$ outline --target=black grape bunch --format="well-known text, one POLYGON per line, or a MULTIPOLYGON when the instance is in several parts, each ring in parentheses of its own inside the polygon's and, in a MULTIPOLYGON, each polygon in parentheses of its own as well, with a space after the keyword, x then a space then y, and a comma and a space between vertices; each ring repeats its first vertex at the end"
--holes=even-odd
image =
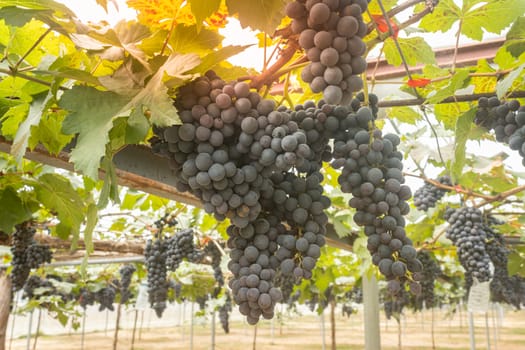
POLYGON ((148 298, 151 306, 155 311, 156 315, 160 318, 167 306, 168 290, 169 285, 167 278, 166 252, 167 248, 166 240, 162 239, 156 239, 155 241, 149 240, 146 243, 144 254, 147 273, 148 289, 148 298))
POLYGON ((488 226, 484 223, 483 214, 478 208, 470 207, 463 207, 456 209, 448 208, 445 214, 445 218, 450 225, 446 232, 446 237, 450 239, 457 248, 457 252, 460 263, 465 270, 465 278, 467 289, 470 289, 473 283, 473 278, 475 278, 480 282, 484 282, 488 281, 492 278, 491 267, 491 260, 486 248, 486 242, 490 232, 488 226))
POLYGON ((109 310, 110 311, 114 311, 114 304, 116 296, 117 291, 114 286, 109 284, 106 286, 101 288, 95 292, 95 300, 99 305, 99 311, 109 310))
POLYGON ((415 279, 423 267, 417 257, 417 252, 410 239, 406 236, 404 215, 408 214, 410 208, 407 201, 411 198, 410 188, 404 184, 402 153, 397 150, 400 140, 399 136, 392 134, 384 134, 373 125, 374 117, 369 107, 361 107, 356 111, 347 115, 336 127, 340 130, 346 130, 341 140, 335 137, 332 167, 337 169, 342 168, 338 181, 343 192, 353 194, 348 204, 357 210, 353 218, 357 225, 364 227, 364 232, 368 237, 367 247, 372 255, 372 262, 379 267, 380 272, 387 278, 389 291, 396 295, 407 281, 410 289, 415 294, 419 293, 421 287, 415 279))
POLYGON ((497 141, 507 143, 512 150, 517 150, 523 158, 522 162, 525 166, 525 106, 521 106, 518 100, 512 100, 502 101, 496 96, 490 97, 481 97, 478 101, 478 107, 475 118, 475 123, 484 127, 489 130, 494 130, 497 141))
POLYGON ((29 276, 31 269, 35 269, 41 266, 42 264, 51 262, 52 256, 51 249, 46 245, 39 244, 33 239, 36 232, 34 221, 26 221, 26 222, 16 225, 12 238, 11 253, 12 251, 12 269, 10 277, 12 282, 12 287, 13 291, 19 291, 24 285, 29 276))
POLYGON ((425 305, 428 309, 432 308, 436 305, 435 292, 435 282, 438 277, 442 275, 442 271, 438 263, 431 253, 425 250, 418 251, 418 258, 421 262, 423 266, 422 277, 420 282, 421 286, 421 293, 418 297, 425 305))
POLYGON ((79 304, 84 310, 86 309, 88 305, 94 305, 94 304, 96 300, 96 294, 90 290, 86 287, 82 287, 79 292, 78 300, 79 304))
POLYGON ((491 260, 494 267, 493 277, 490 283, 491 299, 493 302, 506 303, 513 306, 517 309, 521 308, 522 304, 525 304, 524 300, 525 290, 525 279, 518 275, 509 275, 508 266, 508 256, 510 251, 506 246, 502 235, 497 230, 497 225, 500 225, 504 222, 500 222, 493 217, 489 216, 486 221, 486 226, 487 237, 486 244, 486 250, 491 260))
POLYGON ((166 262, 167 266, 170 271, 176 271, 181 262, 185 259, 191 262, 197 263, 202 259, 204 252, 196 247, 194 241, 194 230, 189 228, 187 229, 183 229, 176 232, 170 237, 165 240, 166 250, 166 262))
POLYGON ((301 76, 303 81, 307 82, 314 93, 323 93, 324 100, 328 103, 333 104, 348 103, 352 94, 363 88, 363 81, 359 75, 365 71, 367 67, 366 60, 362 57, 366 50, 366 45, 362 39, 367 33, 367 26, 363 20, 362 14, 367 10, 368 4, 367 0, 335 0, 311 1, 298 0, 288 4, 285 11, 288 16, 293 19, 291 24, 292 32, 298 35, 299 45, 303 48, 310 63, 302 69, 301 76))
POLYGON ((225 302, 219 309, 219 319, 222 327, 225 333, 228 334, 230 330, 229 325, 229 319, 232 309, 231 297, 229 293, 227 293, 225 302))
POLYGON ((217 283, 218 287, 214 292, 215 296, 217 296, 221 288, 224 284, 224 276, 221 267, 222 255, 221 251, 217 245, 217 243, 210 239, 206 244, 204 250, 204 254, 208 256, 211 260, 211 265, 213 269, 215 279, 217 283))
MULTIPOLYGON (((449 190, 438 187, 431 183, 425 181, 425 184, 421 187, 416 190, 413 197, 414 203, 417 209, 422 211, 426 211, 430 208, 434 208, 436 204, 449 190)), ((445 185, 452 186, 451 178, 447 175, 444 175, 439 177, 435 180, 441 184, 445 185)))
POLYGON ((133 275, 136 270, 135 266, 130 264, 126 264, 119 269, 120 277, 119 286, 120 284, 120 303, 125 304, 129 299, 134 296, 130 290, 131 281, 133 275))
MULTIPOLYGON (((418 265, 411 242, 404 235, 404 215, 408 210, 407 200, 411 195, 407 187, 403 185, 401 155, 395 148, 399 142, 393 135, 382 137, 381 132, 370 129, 377 110, 377 97, 369 94, 370 107, 361 107, 365 94, 357 95, 348 105, 336 106, 321 101, 317 104, 311 101, 290 109, 283 106, 276 108, 274 101, 264 99, 244 82, 227 83, 210 70, 205 75, 180 88, 175 104, 178 108, 182 123, 165 129, 155 129, 156 136, 151 140, 153 150, 169 159, 179 191, 188 191, 200 199, 206 211, 220 220, 229 219, 227 248, 231 249, 228 267, 232 274, 228 284, 232 292, 232 298, 250 324, 256 324, 260 318, 273 318, 275 305, 283 300, 283 289, 310 278, 325 242, 326 226, 328 218, 324 211, 330 206, 330 199, 324 195, 322 170, 323 162, 331 162, 335 169, 344 168, 340 183, 343 190, 359 197, 362 193, 352 189, 353 184, 345 180, 350 173, 365 174, 374 165, 371 173, 375 185, 383 187, 387 180, 388 191, 383 191, 387 201, 379 196, 381 214, 373 216, 385 221, 385 225, 396 228, 400 247, 393 245, 391 256, 398 269, 407 264, 406 272, 414 270, 418 265), (352 148, 358 131, 362 131, 357 140, 371 141, 372 134, 378 139, 369 157, 351 158, 356 155, 352 148)), ((359 145, 359 151, 368 153, 368 145, 359 145)), ((356 216, 357 221, 363 218, 364 212, 356 216)), ((361 202, 368 205, 369 198, 361 202)), ((387 251, 381 247, 382 255, 387 251)))

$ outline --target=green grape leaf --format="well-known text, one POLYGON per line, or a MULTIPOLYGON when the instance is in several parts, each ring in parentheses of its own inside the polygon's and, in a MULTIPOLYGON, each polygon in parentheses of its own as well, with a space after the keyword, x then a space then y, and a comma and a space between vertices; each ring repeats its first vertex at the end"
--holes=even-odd
POLYGON ((0 210, 0 230, 9 234, 14 231, 14 227, 15 225, 25 221, 31 219, 32 213, 19 196, 16 190, 9 186, 4 188, 0 188, 0 203, 2 203, 3 210, 0 210))
POLYGON ((280 23, 283 16, 285 1, 281 0, 255 0, 251 1, 239 0, 225 0, 230 14, 237 14, 240 22, 243 28, 250 27, 255 30, 264 31, 268 33, 272 33, 280 23))
POLYGON ((112 46, 100 55, 102 58, 106 58, 112 60, 120 60, 124 56, 114 48, 119 48, 127 52, 140 63, 150 72, 150 67, 146 55, 140 47, 140 43, 145 39, 149 37, 151 33, 148 27, 137 22, 121 20, 116 25, 114 28, 110 28, 105 31, 93 30, 88 32, 88 35, 102 43, 112 46))
POLYGON ((105 208, 109 202, 110 198, 114 203, 119 203, 120 201, 118 189, 118 183, 115 165, 114 164, 110 153, 106 151, 106 156, 102 160, 101 164, 101 168, 104 172, 103 184, 97 205, 98 208, 105 208))
POLYGON ((421 119, 421 115, 413 108, 406 106, 402 107, 396 107, 388 108, 386 112, 389 119, 394 119, 400 121, 398 122, 406 123, 411 125, 415 125, 417 121, 421 119))
POLYGON ((456 91, 467 86, 470 80, 469 75, 469 70, 465 69, 456 70, 456 71, 450 79, 448 84, 443 89, 439 90, 434 93, 427 96, 427 103, 431 104, 435 104, 440 102, 444 99, 455 94, 456 91))
MULTIPOLYGON (((221 44, 223 37, 215 31, 209 29, 203 28, 199 31, 195 25, 191 26, 186 26, 179 23, 174 29, 169 41, 169 45, 173 52, 178 53, 193 53, 200 54, 209 52, 221 44)), ((160 52, 163 45, 164 47, 165 33, 163 37, 160 31, 160 36, 156 33, 151 39, 147 39, 143 41, 144 50, 148 52, 160 52)))
POLYGON ((48 16, 53 14, 53 11, 48 9, 24 9, 14 6, 9 6, 0 8, 0 18, 4 19, 5 23, 10 26, 19 27, 23 26, 34 18, 38 18, 40 14, 41 15, 48 16))
MULTIPOLYGON (((512 86, 516 79, 520 77, 522 72, 525 67, 525 64, 523 64, 518 67, 510 72, 502 81, 498 82, 497 86, 496 87, 496 93, 499 99, 501 99, 507 92, 512 86)), ((523 77, 521 77, 521 82, 523 79, 523 77)))
POLYGON ((482 40, 484 30, 498 34, 513 22, 519 16, 525 12, 525 3, 521 0, 494 0, 490 1, 478 0, 464 0, 461 9, 456 5, 454 0, 441 0, 435 8, 433 12, 422 19, 419 26, 431 32, 446 32, 450 30, 455 22, 461 21, 461 34, 478 41, 482 40))
POLYGON ((191 8, 191 11, 195 17, 197 28, 199 30, 201 29, 203 21, 219 9, 222 0, 208 0, 204 1, 200 0, 188 0, 191 8))
POLYGON ((144 140, 148 133, 150 126, 150 124, 143 111, 139 109, 134 109, 127 120, 126 130, 125 131, 125 144, 136 144, 144 140))
POLYGON ((16 105, 8 109, 4 115, 0 119, 1 135, 9 139, 13 139, 18 131, 19 126, 23 121, 26 117, 29 109, 29 104, 22 104, 16 105))
POLYGON ((423 17, 423 18, 420 22, 419 27, 424 29, 430 32, 439 32, 437 31, 445 32, 451 29, 453 24, 460 19, 461 13, 461 9, 456 5, 454 0, 440 0, 438 4, 434 8, 433 12, 423 17))
POLYGON ((98 221, 98 208, 94 203, 90 203, 87 207, 86 224, 83 235, 84 242, 85 244, 86 254, 91 254, 94 250, 94 246, 92 238, 93 238, 93 232, 95 228, 98 221))
POLYGON ((20 10, 32 9, 33 10, 46 10, 48 9, 53 10, 55 15, 63 18, 67 17, 72 18, 76 17, 73 11, 63 4, 52 0, 0 0, 0 8, 7 7, 15 6, 20 7, 20 10))
POLYGON ((62 132, 66 134, 78 134, 76 145, 71 154, 70 159, 74 164, 76 170, 80 170, 86 175, 94 179, 98 179, 98 169, 100 160, 105 153, 106 145, 109 140, 109 133, 113 124, 113 119, 119 115, 117 112, 123 109, 127 99, 112 92, 98 90, 90 87, 82 86, 75 86, 63 94, 59 102, 60 107, 69 111, 68 115, 63 122, 62 132))
POLYGON ((474 125, 473 121, 477 110, 473 108, 461 115, 458 119, 456 124, 455 133, 454 157, 451 164, 452 181, 459 178, 461 176, 465 162, 466 154, 466 143, 469 138, 470 131, 474 125))
POLYGON ((153 76, 142 90, 127 104, 121 110, 120 115, 129 114, 130 109, 148 110, 151 114, 151 123, 160 126, 170 126, 180 122, 176 108, 173 105, 173 100, 168 94, 168 87, 173 88, 180 86, 185 81, 193 78, 193 75, 185 73, 197 66, 200 62, 200 58, 195 54, 172 54, 153 76))
POLYGON ((65 239, 71 237, 77 237, 80 231, 80 226, 83 222, 85 210, 85 204, 80 196, 73 187, 69 180, 60 175, 52 173, 42 175, 38 178, 39 186, 34 189, 38 200, 50 211, 56 213, 57 217, 60 221, 56 228, 56 232, 60 238, 65 239))
POLYGON ((71 135, 64 135, 61 131, 62 124, 66 114, 64 111, 53 113, 44 113, 39 124, 32 127, 31 130, 31 136, 29 140, 29 148, 34 149, 38 144, 42 144, 50 154, 58 155, 71 140, 75 136, 71 135))
POLYGON ((523 277, 525 277, 525 251, 521 250, 517 250, 515 249, 509 253, 507 266, 509 275, 519 275, 523 277))
POLYGON ((99 79, 87 71, 82 70, 69 67, 61 67, 56 70, 51 71, 49 70, 36 70, 32 71, 35 75, 48 76, 52 76, 57 78, 70 79, 94 85, 100 85, 99 79))
POLYGON ((230 57, 242 52, 252 45, 246 45, 242 46, 227 46, 214 51, 208 54, 203 57, 201 63, 195 68, 190 72, 192 73, 205 72, 215 67, 230 57))
POLYGON ((463 2, 463 21, 461 29, 461 33, 472 39, 481 41, 483 37, 483 30, 493 33, 499 34, 504 29, 514 22, 517 18, 525 12, 525 2, 522 0, 494 0, 490 1, 480 0, 469 0, 463 2))
MULTIPOLYGON (((419 63, 432 64, 436 63, 434 51, 424 39, 420 37, 414 37, 410 38, 396 38, 407 64, 410 66, 414 66, 419 63)), ((388 63, 397 66, 402 64, 403 62, 393 39, 391 38, 387 38, 384 43, 384 53, 388 63)))
POLYGON ((437 120, 441 122, 446 129, 451 130, 455 130, 457 120, 460 115, 467 111, 471 109, 471 104, 466 102, 460 102, 458 103, 454 103, 438 104, 434 105, 434 115, 436 116, 437 120))
MULTIPOLYGON (((471 84, 474 85, 474 93, 479 93, 494 92, 498 78, 495 76, 480 76, 478 77, 471 77, 471 84)), ((480 59, 477 64, 475 73, 493 73, 497 71, 488 63, 486 59, 480 59)))
POLYGON ((49 103, 53 97, 50 91, 47 95, 40 98, 34 99, 30 105, 28 116, 20 125, 13 141, 11 149, 11 153, 19 164, 21 162, 27 147, 31 132, 31 127, 39 124, 45 109, 49 108, 49 103))
POLYGON ((525 52, 525 16, 521 16, 515 21, 507 34, 506 39, 504 46, 508 52, 512 54, 516 58, 525 52))

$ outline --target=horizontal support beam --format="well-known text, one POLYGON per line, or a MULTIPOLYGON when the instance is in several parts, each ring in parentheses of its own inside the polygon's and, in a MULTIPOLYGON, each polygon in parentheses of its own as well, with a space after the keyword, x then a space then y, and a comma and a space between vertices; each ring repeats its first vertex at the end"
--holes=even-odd
MULTIPOLYGON (((499 38, 495 39, 485 40, 481 42, 461 45, 458 49, 455 62, 456 67, 468 66, 477 64, 478 60, 483 59, 491 61, 495 56, 498 49, 503 45, 505 38, 499 38)), ((375 80, 383 80, 395 78, 405 77, 407 73, 402 65, 396 66, 389 64, 385 58, 378 59, 367 59, 368 65, 366 73, 368 77, 374 77, 375 80)), ((434 50, 437 65, 442 68, 449 67, 453 65, 455 47, 451 46, 449 47, 439 48, 434 50)), ((425 65, 419 64, 410 68, 410 73, 420 73, 425 65)))
MULTIPOLYGON (((158 196, 197 207, 202 207, 202 204, 198 198, 188 193, 180 193, 175 187, 174 176, 170 168, 168 159, 152 152, 150 148, 142 145, 129 145, 125 147, 114 156, 114 161, 119 185, 138 190, 158 196)), ((74 172, 73 164, 69 162, 69 153, 65 152, 61 152, 57 155, 51 155, 41 145, 32 150, 27 150, 24 157, 33 161, 74 172)), ((326 241, 328 245, 342 249, 351 250, 354 238, 346 237, 341 238, 337 235, 332 225, 330 223, 327 228, 326 241)), ((11 147, 11 143, 0 136, 0 152, 10 153, 11 147)), ((103 178, 104 172, 100 170, 100 177, 103 178)))

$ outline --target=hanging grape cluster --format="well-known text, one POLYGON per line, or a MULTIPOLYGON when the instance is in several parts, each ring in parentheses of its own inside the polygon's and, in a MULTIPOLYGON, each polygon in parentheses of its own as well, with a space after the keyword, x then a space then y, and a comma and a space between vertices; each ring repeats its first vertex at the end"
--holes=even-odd
MULTIPOLYGON (((351 203, 353 207, 359 206, 355 219, 361 225, 366 223, 368 235, 382 236, 388 251, 381 247, 382 256, 388 257, 394 265, 395 275, 388 270, 387 277, 401 285, 419 265, 409 239, 405 236, 403 215, 408 212, 407 200, 411 194, 403 184, 401 153, 395 150, 400 138, 394 135, 384 135, 373 127, 374 116, 377 111, 377 97, 369 97, 370 107, 361 107, 364 95, 354 98, 348 106, 333 106, 322 101, 318 104, 311 102, 295 106, 293 111, 282 106, 276 109, 274 101, 264 99, 243 82, 226 83, 212 71, 181 88, 175 101, 183 124, 156 130, 156 137, 151 140, 153 150, 168 157, 174 173, 177 187, 180 191, 189 191, 203 202, 205 210, 219 220, 230 219, 231 226, 227 229, 231 260, 228 267, 234 276, 229 282, 233 299, 250 324, 255 324, 261 317, 272 318, 275 304, 283 299, 282 286, 310 278, 325 241, 326 226, 328 219, 324 212, 330 205, 330 199, 323 194, 321 167, 323 161, 331 161, 334 168, 343 168, 340 183, 343 190, 352 193, 358 200, 351 203), (397 238, 390 248, 386 237, 397 238), (370 198, 369 186, 377 195, 370 198), (369 169, 372 182, 367 178, 369 169), (380 207, 371 212, 373 205, 380 207)), ((377 247, 370 251, 378 256, 377 247)))
POLYGON ((423 301, 427 308, 431 308, 435 306, 435 296, 434 289, 436 280, 442 273, 441 269, 439 265, 435 259, 428 251, 423 250, 418 252, 418 258, 421 262, 423 266, 422 274, 422 278, 420 282, 422 290, 420 294, 417 299, 421 301, 421 308, 423 301))
POLYGON ((82 287, 79 292, 78 301, 80 305, 83 309, 86 309, 88 305, 94 305, 96 297, 95 298, 95 293, 91 291, 87 288, 86 287, 82 287))
POLYGON ((496 220, 492 217, 488 217, 486 229, 487 235, 486 246, 486 250, 493 264, 494 268, 493 278, 490 283, 491 299, 494 302, 506 303, 512 305, 518 309, 525 303, 525 279, 517 275, 510 276, 508 269, 508 260, 509 250, 505 245, 502 235, 497 232, 495 226, 502 223, 496 220))
POLYGON ((49 246, 37 243, 33 238, 36 231, 34 227, 34 222, 30 221, 27 221, 15 226, 15 231, 12 236, 11 253, 12 251, 12 269, 10 277, 12 282, 12 287, 13 291, 17 291, 21 289, 29 276, 31 269, 37 268, 42 264, 51 262, 52 257, 52 253, 49 246))
POLYGON ((303 48, 310 63, 302 69, 301 76, 303 81, 307 82, 314 93, 322 92, 325 102, 332 104, 346 103, 350 101, 352 94, 363 88, 363 82, 359 75, 367 69, 367 61, 362 57, 366 50, 366 45, 362 39, 367 33, 367 26, 363 20, 362 14, 367 10, 368 4, 367 0, 340 0, 308 1, 298 0, 288 4, 285 11, 288 16, 293 19, 291 24, 292 32, 298 35, 298 43, 303 48))
POLYGON ((131 284, 132 277, 136 269, 135 265, 127 264, 121 267, 119 271, 120 275, 119 287, 120 295, 120 303, 122 304, 126 303, 129 299, 133 297, 133 295, 129 288, 131 284))
POLYGON ((181 262, 185 259, 192 262, 199 262, 203 256, 203 252, 195 247, 194 240, 194 233, 192 229, 185 229, 178 231, 173 235, 167 239, 166 239, 164 243, 166 247, 166 263, 169 270, 176 271, 181 262))
POLYGON ((167 305, 166 303, 168 295, 167 266, 166 263, 166 240, 158 239, 154 241, 148 240, 145 246, 144 254, 147 273, 148 291, 148 297, 150 305, 155 311, 157 316, 160 318, 167 305))
POLYGON ((520 106, 519 101, 515 100, 502 101, 496 96, 488 98, 482 96, 478 101, 478 107, 475 118, 475 123, 485 127, 489 130, 494 130, 497 141, 507 143, 512 150, 517 150, 523 158, 522 162, 525 166, 525 106, 520 106))
POLYGON ((229 334, 229 318, 232 310, 231 297, 229 293, 227 293, 225 302, 219 309, 219 318, 221 325, 223 329, 226 334, 229 334))
POLYGON ((111 285, 102 288, 98 290, 95 294, 95 301, 99 303, 99 311, 109 310, 110 311, 114 311, 114 304, 113 306, 116 296, 117 292, 115 287, 111 285))
POLYGON ((462 207, 458 209, 448 208, 445 214, 445 218, 450 224, 445 236, 450 239, 457 248, 459 260, 465 271, 465 278, 468 290, 473 282, 474 277, 480 282, 484 282, 489 281, 492 276, 491 269, 491 260, 486 249, 486 245, 488 228, 484 222, 482 213, 479 209, 472 207, 462 207))
MULTIPOLYGON (((431 183, 425 182, 425 184, 421 187, 416 190, 413 197, 414 204, 418 210, 426 211, 430 208, 434 208, 436 204, 449 190, 438 187, 431 183)), ((447 175, 444 175, 439 177, 435 180, 441 184, 445 185, 452 186, 451 178, 447 175)))
POLYGON ((220 250, 215 242, 211 240, 209 240, 204 249, 204 254, 211 258, 211 265, 214 273, 214 277, 217 282, 217 287, 214 292, 216 297, 220 291, 220 289, 224 284, 224 278, 221 267, 222 254, 220 250))

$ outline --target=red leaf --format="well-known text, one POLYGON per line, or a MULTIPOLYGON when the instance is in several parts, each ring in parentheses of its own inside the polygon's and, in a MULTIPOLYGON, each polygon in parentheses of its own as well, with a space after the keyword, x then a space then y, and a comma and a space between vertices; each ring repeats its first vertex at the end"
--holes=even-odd
POLYGON ((423 78, 418 78, 414 79, 410 79, 407 81, 407 85, 411 87, 423 87, 427 85, 431 82, 431 79, 423 78))
MULTIPOLYGON (((382 15, 378 15, 372 14, 372 18, 376 24, 379 31, 385 33, 389 32, 389 28, 388 24, 386 20, 382 15)), ((393 31, 392 36, 395 38, 397 38, 399 30, 399 29, 396 23, 391 19, 389 19, 389 21, 393 31)))

